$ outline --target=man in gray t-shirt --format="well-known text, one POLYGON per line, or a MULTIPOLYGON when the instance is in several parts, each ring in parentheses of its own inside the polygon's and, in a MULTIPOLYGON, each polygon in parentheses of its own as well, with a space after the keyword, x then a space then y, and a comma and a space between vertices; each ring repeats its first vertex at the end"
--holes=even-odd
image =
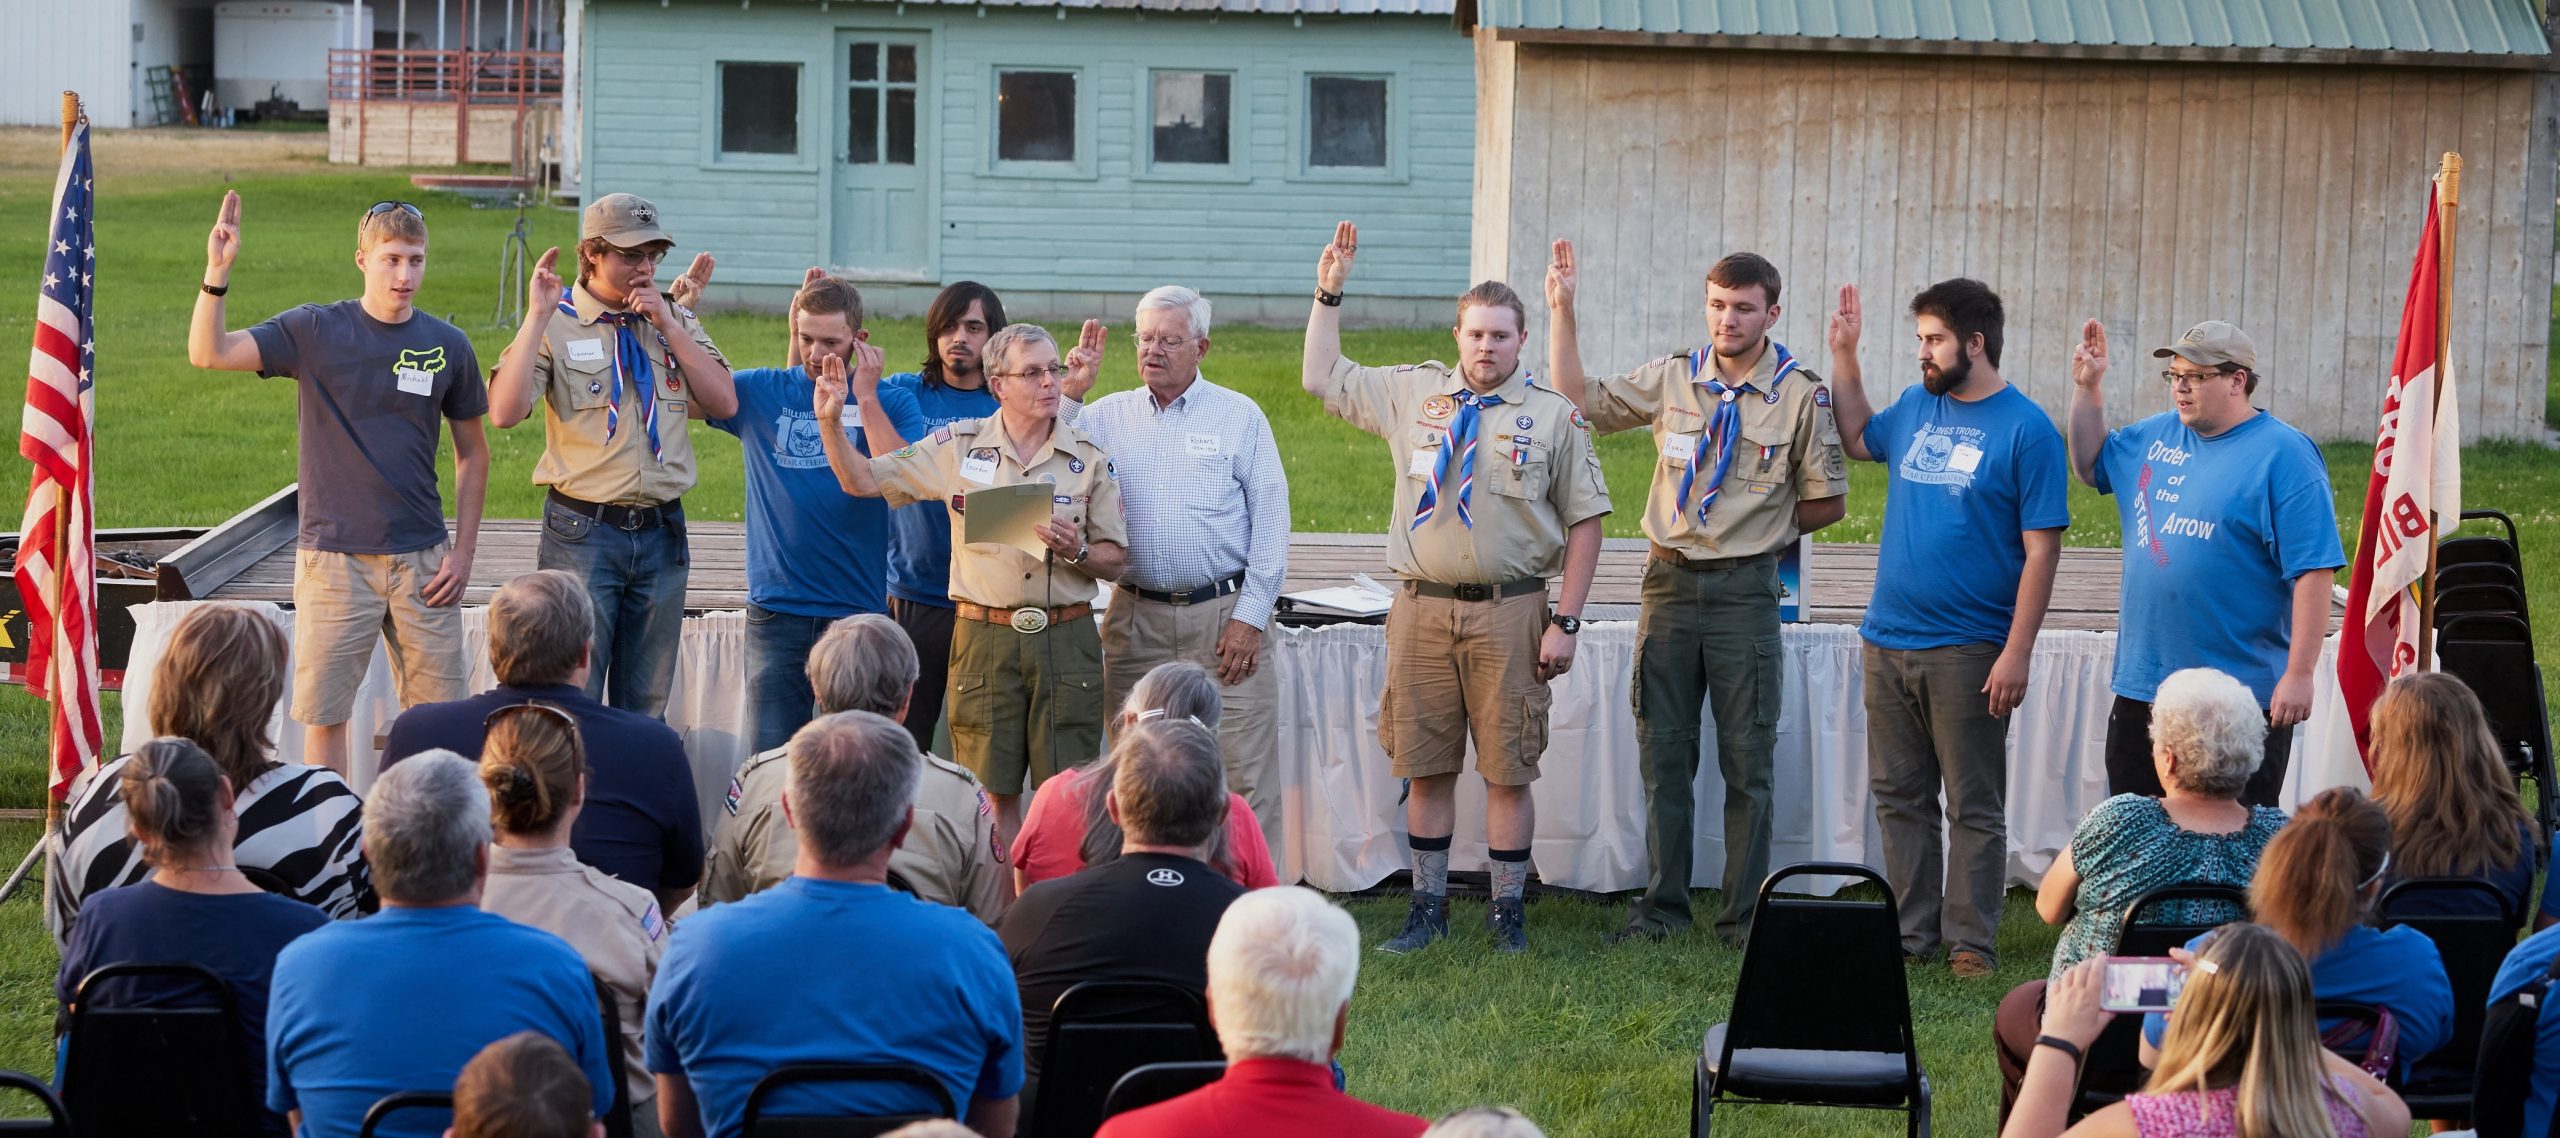
POLYGON ((482 420, 489 407, 484 379, 469 339, 451 324, 415 309, 411 300, 424 279, 427 238, 422 212, 405 202, 378 202, 359 221, 357 260, 366 279, 362 298, 293 308, 245 331, 226 331, 223 298, 239 245, 240 198, 228 192, 209 240, 207 269, 189 333, 189 361, 199 367, 297 379, 299 530, 295 590, 295 671, 291 715, 306 726, 305 761, 346 771, 348 720, 376 640, 387 632, 403 707, 466 696, 460 603, 473 558, 489 461, 482 420), (452 423, 459 525, 448 542, 435 465, 445 422, 452 423))

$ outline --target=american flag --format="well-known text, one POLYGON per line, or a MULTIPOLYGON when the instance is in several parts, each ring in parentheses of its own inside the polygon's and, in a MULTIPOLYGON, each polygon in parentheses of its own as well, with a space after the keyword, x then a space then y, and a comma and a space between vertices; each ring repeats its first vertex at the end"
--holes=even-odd
POLYGON ((33 465, 15 568, 15 582, 29 618, 26 679, 31 692, 51 700, 51 793, 60 800, 72 779, 96 759, 102 741, 97 650, 93 499, 93 200, 88 129, 85 119, 74 127, 62 155, 37 311, 19 450, 33 465))

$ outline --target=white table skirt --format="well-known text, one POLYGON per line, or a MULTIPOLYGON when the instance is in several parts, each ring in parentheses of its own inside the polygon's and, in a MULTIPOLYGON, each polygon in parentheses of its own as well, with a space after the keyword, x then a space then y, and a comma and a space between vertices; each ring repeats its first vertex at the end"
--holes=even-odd
MULTIPOLYGON (((1278 631, 1274 663, 1280 689, 1278 783, 1284 795, 1284 820, 1273 850, 1283 878, 1338 892, 1364 888, 1405 867, 1400 787, 1375 736, 1385 666, 1384 631, 1373 625, 1278 631)), ((1555 684, 1550 743, 1534 793, 1538 816, 1533 862, 1541 881, 1580 890, 1619 891, 1644 885, 1645 814, 1630 697, 1635 624, 1622 621, 1585 624, 1575 668, 1555 684)), ((1794 624, 1785 627, 1785 698, 1776 747, 1773 866, 1804 860, 1883 863, 1867 786, 1859 636, 1850 625, 1794 624)), ((2008 872, 2013 883, 2033 885, 2086 812, 2106 796, 2103 756, 2114 633, 2051 631, 2039 637, 2028 694, 2009 727, 2008 872)), ((667 718, 685 739, 707 818, 748 746, 744 614, 715 612, 685 620, 680 662, 667 718)), ((163 602, 134 607, 137 628, 127 673, 123 746, 127 751, 152 735, 143 715, 154 667, 177 620, 197 602, 163 602)), ((398 712, 387 660, 378 646, 350 723, 353 781, 361 793, 378 767, 370 745, 398 712)), ((1710 716, 1703 735, 1692 881, 1712 886, 1722 868, 1721 795, 1710 716)), ((2329 756, 2324 705, 2297 741, 2284 799, 2289 805, 2329 785, 2362 782, 2362 771, 2329 756)), ((1461 778, 1454 868, 1483 869, 1482 783, 1461 778)), ((491 687, 484 608, 463 613, 472 690, 491 687)), ((299 762, 303 735, 278 705, 274 727, 280 758, 299 762)), ((289 637, 293 613, 261 605, 289 637)), ((2336 645, 2333 636, 2320 668, 2329 675, 2336 645)), ((2322 684, 2321 704, 2336 700, 2334 685, 2322 684)))

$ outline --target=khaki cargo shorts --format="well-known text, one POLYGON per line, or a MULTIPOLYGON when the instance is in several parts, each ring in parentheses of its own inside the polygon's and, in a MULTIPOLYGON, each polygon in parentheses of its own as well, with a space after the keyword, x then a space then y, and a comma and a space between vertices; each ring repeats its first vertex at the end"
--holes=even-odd
POLYGON ((1536 662, 1549 610, 1544 592, 1486 601, 1433 598, 1408 590, 1398 595, 1387 619, 1388 670, 1380 711, 1379 736, 1397 778, 1415 778, 1454 774, 1462 769, 1466 744, 1474 741, 1477 770, 1490 785, 1519 786, 1535 781, 1549 735, 1550 689, 1536 677, 1536 662))
POLYGON ((330 726, 347 722, 377 639, 386 637, 401 706, 455 700, 467 696, 461 606, 430 607, 420 593, 437 572, 449 546, 441 543, 428 549, 398 554, 354 554, 306 548, 296 552, 292 719, 311 726, 330 726))

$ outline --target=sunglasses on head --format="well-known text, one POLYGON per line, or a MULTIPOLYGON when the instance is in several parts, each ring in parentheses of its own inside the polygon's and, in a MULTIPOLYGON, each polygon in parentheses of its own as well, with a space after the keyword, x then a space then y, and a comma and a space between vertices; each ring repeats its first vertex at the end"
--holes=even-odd
POLYGON ((375 217, 396 209, 423 221, 423 213, 418 206, 404 201, 392 200, 386 200, 375 203, 369 207, 364 216, 364 220, 368 222, 375 217))
POLYGON ((492 726, 503 716, 521 712, 536 711, 554 716, 574 734, 578 729, 577 721, 568 711, 556 705, 537 701, 529 701, 524 703, 502 706, 492 710, 484 718, 484 728, 492 726))

